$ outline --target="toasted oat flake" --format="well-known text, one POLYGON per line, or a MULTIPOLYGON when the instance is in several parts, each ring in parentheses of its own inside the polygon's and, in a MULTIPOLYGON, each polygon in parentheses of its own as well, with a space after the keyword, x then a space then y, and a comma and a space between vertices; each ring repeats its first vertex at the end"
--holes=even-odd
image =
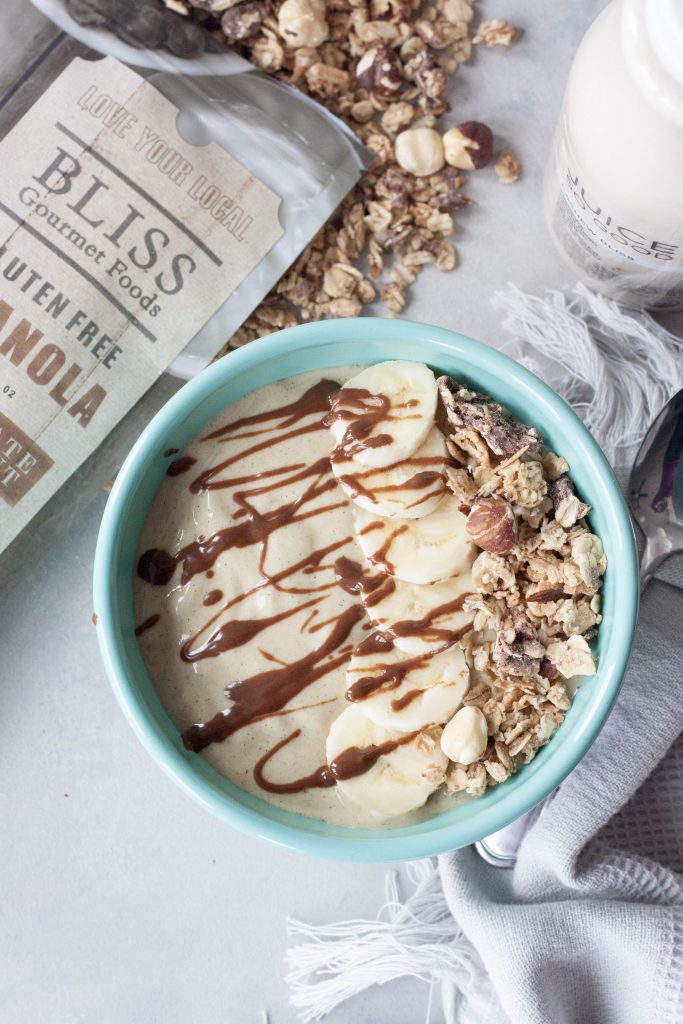
POLYGON ((482 44, 487 47, 501 47, 507 49, 521 36, 521 29, 512 25, 503 19, 496 18, 482 21, 472 41, 475 44, 482 44))
POLYGON ((522 168, 519 160, 512 152, 505 150, 498 157, 495 164, 495 170, 500 183, 504 185, 510 184, 515 182, 520 178, 522 168))

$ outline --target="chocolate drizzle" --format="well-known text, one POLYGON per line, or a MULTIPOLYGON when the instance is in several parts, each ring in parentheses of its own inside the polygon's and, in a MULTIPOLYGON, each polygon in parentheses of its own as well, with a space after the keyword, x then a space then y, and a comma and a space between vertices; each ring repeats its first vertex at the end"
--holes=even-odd
MULTIPOLYGON (((346 697, 351 702, 362 702, 380 690, 389 691, 399 688, 409 673, 427 663, 435 654, 445 650, 467 633, 472 627, 472 623, 468 622, 458 630, 435 628, 433 621, 461 610, 468 594, 463 594, 434 608, 423 619, 398 621, 385 629, 376 629, 359 643, 354 653, 358 657, 387 654, 395 648, 395 637, 419 636, 429 641, 438 643, 436 650, 429 650, 397 662, 377 663, 372 674, 361 676, 353 681, 346 691, 346 697)), ((369 582, 370 586, 369 597, 373 598, 382 587, 382 577, 364 577, 361 567, 347 559, 338 559, 342 564, 340 576, 348 585, 362 590, 364 583, 369 582)), ((392 701, 391 708, 398 712, 407 706, 424 691, 415 689, 392 701)))
POLYGON ((364 774, 383 756, 391 753, 399 747, 411 742, 419 735, 419 731, 406 734, 397 739, 361 748, 356 746, 348 748, 333 758, 329 764, 322 765, 309 775, 284 783, 274 783, 265 778, 264 769, 271 759, 282 749, 301 735, 301 730, 297 729, 276 744, 260 758, 253 770, 254 779, 260 787, 266 791, 281 794, 294 794, 310 788, 330 788, 340 781, 344 781, 364 774))
POLYGON ((175 555, 160 549, 151 549, 143 553, 139 560, 137 569, 139 577, 152 585, 167 585, 173 576, 177 565, 182 565, 181 584, 185 585, 198 573, 206 572, 213 566, 220 555, 229 550, 265 543, 274 532, 288 525, 306 520, 342 506, 345 502, 337 502, 301 512, 302 507, 336 486, 334 479, 319 483, 315 482, 305 490, 301 496, 293 501, 262 515, 252 508, 247 511, 244 521, 218 531, 207 537, 200 536, 179 550, 175 555))
POLYGON ((392 443, 393 437, 387 433, 371 433, 384 420, 389 420, 390 400, 387 396, 380 394, 373 394, 365 389, 355 388, 342 388, 330 397, 330 413, 323 422, 328 427, 339 421, 347 425, 339 445, 333 450, 332 459, 348 459, 366 449, 382 447, 392 443))
POLYGON ((182 734, 185 748, 198 753, 212 743, 223 741, 234 732, 261 717, 281 709, 309 685, 348 661, 350 654, 339 654, 328 661, 328 655, 334 655, 345 642, 363 614, 362 608, 356 604, 345 610, 337 619, 333 628, 320 646, 292 664, 263 672, 253 676, 233 682, 224 691, 231 705, 206 722, 193 725, 182 734))
POLYGON ((304 603, 270 616, 249 620, 230 619, 217 629, 201 647, 192 649, 193 637, 181 647, 181 658, 185 661, 191 663, 209 657, 214 657, 245 644, 267 628, 296 614, 302 610, 318 604, 321 598, 314 598, 304 603))
MULTIPOLYGON (((370 675, 362 676, 354 680, 346 691, 346 697, 351 702, 361 702, 380 690, 393 690, 398 688, 411 671, 424 665, 432 656, 433 652, 427 652, 398 662, 376 665, 378 671, 370 675)), ((393 649, 393 641, 389 634, 376 632, 360 643, 355 654, 380 653, 393 649), (372 641, 368 651, 368 641, 372 641)))
MULTIPOLYGON (((225 469, 251 455, 272 447, 273 440, 269 437, 243 450, 201 473, 190 485, 191 492, 197 495, 206 491, 225 489, 231 486, 231 481, 227 480, 215 479, 225 469)), ((280 443, 323 429, 320 420, 301 426, 279 436, 278 441, 280 443)))
POLYGON ((340 587, 348 593, 361 596, 366 607, 371 607, 390 595, 394 590, 396 585, 393 577, 383 573, 371 577, 364 574, 363 570, 360 564, 346 557, 342 556, 335 561, 334 568, 336 580, 340 587))
POLYGON ((156 586, 167 584, 173 576, 177 562, 175 557, 168 552, 160 549, 149 549, 142 554, 138 562, 137 570, 138 576, 146 582, 156 586))
MULTIPOLYGON (((189 651, 199 638, 211 628, 221 615, 268 586, 287 593, 298 594, 321 593, 335 586, 335 583, 325 583, 312 587, 288 587, 283 585, 285 580, 300 571, 317 570, 326 556, 351 542, 352 537, 346 537, 329 545, 311 552, 298 562, 271 576, 265 574, 256 585, 226 602, 209 620, 186 641, 183 649, 189 651)), ((315 608, 300 628, 300 632, 317 613, 315 608)), ((206 575, 213 575, 213 571, 209 570, 206 575)))
POLYGON ((181 456, 181 457, 172 461, 167 468, 166 475, 173 477, 181 475, 189 471, 190 468, 195 464, 197 460, 190 456, 181 456))
MULTIPOLYGON (((472 623, 466 623, 462 628, 455 630, 438 627, 434 623, 443 618, 457 613, 462 610, 469 593, 463 593, 452 600, 434 607, 421 619, 400 621, 383 628, 383 633, 378 634, 374 633, 359 645, 358 653, 372 653, 370 645, 382 643, 375 637, 385 635, 388 644, 392 638, 419 636, 429 642, 434 642, 448 646, 461 638, 471 629, 472 623), (361 649, 367 644, 367 650, 361 649)), ((335 574, 338 584, 348 593, 361 595, 365 609, 371 609, 393 593, 396 587, 395 578, 387 574, 380 572, 373 576, 367 575, 360 564, 342 555, 335 563, 335 574)))
MULTIPOLYGON (((394 567, 390 561, 388 556, 394 541, 408 529, 408 524, 403 523, 390 531, 383 544, 374 552, 368 557, 373 564, 378 564, 384 566, 387 572, 391 573, 394 567)), ((369 527, 375 525, 371 523, 364 529, 370 532, 369 527)))
MULTIPOLYGON (((236 420, 204 436, 201 441, 217 440, 229 441, 244 437, 255 437, 266 433, 266 438, 228 458, 201 473, 191 484, 190 489, 196 494, 211 490, 224 489, 234 485, 235 480, 215 479, 223 470, 249 456, 271 447, 273 443, 272 431, 278 431, 277 443, 281 443, 309 433, 325 429, 325 424, 322 418, 298 427, 301 420, 313 415, 327 413, 332 397, 339 391, 339 384, 329 380, 321 380, 306 391, 299 399, 282 406, 236 420), (268 426, 264 429, 245 434, 238 433, 242 428, 263 424, 271 424, 278 421, 274 426, 268 426)), ((314 474, 314 467, 308 467, 308 474, 314 474)), ((272 471, 258 476, 273 475, 272 471)), ((288 469, 301 467, 284 467, 288 469)))
POLYGON ((264 774, 264 769, 271 759, 282 749, 301 735, 301 729, 297 729, 289 735, 278 742, 258 760, 253 769, 253 776, 259 787, 268 792, 280 794, 294 794, 310 788, 329 788, 336 785, 337 780, 329 765, 324 764, 308 775, 286 783, 277 783, 269 781, 264 774))
POLYGON ((287 429, 309 415, 328 412, 331 398, 340 388, 339 384, 330 380, 323 379, 305 391, 300 398, 288 404, 253 415, 241 418, 215 430, 201 439, 203 440, 224 439, 245 427, 282 420, 278 425, 278 429, 287 429))
POLYGON ((374 654, 385 653, 393 649, 394 645, 393 640, 388 633, 375 630, 357 645, 355 653, 359 656, 365 656, 374 654))
MULTIPOLYGON (((444 464, 440 456, 414 456, 403 461, 402 465, 416 467, 416 472, 402 482, 373 485, 372 481, 373 477, 386 473, 386 467, 357 469, 352 473, 341 473, 338 478, 353 498, 361 497, 373 504, 377 504, 379 495, 397 492, 421 492, 414 501, 406 504, 406 508, 413 508, 435 496, 444 493, 446 488, 445 480, 441 469, 417 468, 444 464)), ((330 459, 336 465, 350 460, 343 449, 337 446, 330 459)))
POLYGON ((412 637, 419 636, 429 642, 439 641, 448 646, 460 639, 472 628, 471 620, 458 630, 451 630, 435 626, 434 622, 442 618, 456 613, 462 610, 466 599, 471 594, 463 593, 453 600, 434 607, 424 618, 415 620, 403 620, 392 624, 389 631, 393 637, 412 637))
MULTIPOLYGON (((310 465, 294 464, 227 479, 220 476, 225 469, 258 452, 307 433, 324 429, 322 417, 297 427, 306 417, 327 412, 331 398, 338 390, 338 384, 328 380, 322 380, 310 388, 297 400, 280 407, 234 421, 206 435, 202 440, 236 440, 242 428, 258 424, 271 424, 263 430, 245 436, 266 435, 265 439, 235 453, 230 457, 205 470, 190 483, 190 491, 195 494, 273 478, 271 482, 243 491, 236 491, 233 495, 237 510, 233 518, 244 520, 205 537, 198 537, 175 554, 159 549, 150 549, 142 554, 138 563, 138 575, 148 583, 160 586, 170 583, 177 565, 182 565, 181 584, 185 585, 196 573, 208 571, 223 552, 256 544, 264 546, 272 533, 292 523, 301 521, 341 506, 343 501, 301 512, 302 508, 324 494, 336 488, 328 456, 310 465), (298 498, 264 514, 257 512, 249 498, 308 479, 312 481, 298 498)), ((195 460, 188 464, 189 456, 185 456, 168 466, 171 476, 186 471, 195 460), (172 466, 182 464, 182 470, 171 473, 172 466)))
POLYGON ((411 690, 404 694, 402 696, 391 701, 391 709, 395 712, 399 712, 404 709, 423 694, 424 690, 418 688, 411 690))
POLYGON ((153 614, 137 626, 135 628, 134 632, 136 637, 138 637, 156 625, 160 618, 160 614, 153 614))

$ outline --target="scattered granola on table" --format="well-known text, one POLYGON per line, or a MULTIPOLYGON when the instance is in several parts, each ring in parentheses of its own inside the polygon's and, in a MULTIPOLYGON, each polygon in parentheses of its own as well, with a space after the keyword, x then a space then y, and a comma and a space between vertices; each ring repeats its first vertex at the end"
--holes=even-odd
POLYGON ((518 158, 507 150, 500 153, 495 164, 495 171, 501 184, 510 184, 516 182, 519 178, 521 174, 521 164, 518 158))
POLYGON ((236 347, 276 330, 310 320, 357 315, 378 297, 393 315, 403 312, 409 289, 427 264, 446 273, 459 262, 452 241, 455 211, 472 202, 464 192, 465 172, 485 167, 493 157, 493 135, 488 127, 475 119, 453 124, 446 96, 453 73, 471 58, 474 42, 508 47, 520 31, 497 18, 474 27, 475 12, 469 0, 209 0, 166 0, 175 12, 183 6, 192 21, 203 24, 217 41, 230 46, 262 70, 307 93, 345 121, 376 157, 372 166, 330 220, 256 310, 231 338, 226 348, 236 347))
POLYGON ((471 570, 475 592, 464 605, 474 615, 473 630, 464 642, 474 680, 463 706, 480 712, 455 724, 452 751, 468 751, 463 762, 453 762, 446 776, 449 790, 478 796, 490 785, 504 781, 522 765, 529 762, 562 722, 578 677, 594 675, 596 667, 589 643, 601 621, 599 593, 607 563, 600 539, 591 533, 585 519, 590 509, 575 493, 565 458, 544 450, 538 432, 512 417, 500 404, 443 376, 438 381, 452 463, 447 481, 467 519, 467 530, 480 551, 471 570))
POLYGON ((482 44, 487 47, 500 47, 507 49, 521 36, 521 30, 502 19, 497 18, 489 20, 482 21, 473 40, 474 44, 482 44))

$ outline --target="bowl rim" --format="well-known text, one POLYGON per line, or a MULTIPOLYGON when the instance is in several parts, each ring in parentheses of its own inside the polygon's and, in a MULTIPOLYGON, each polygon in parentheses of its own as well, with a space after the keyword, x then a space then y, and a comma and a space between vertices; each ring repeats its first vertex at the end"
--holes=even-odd
MULTIPOLYGON (((428 856, 469 844, 506 826, 551 793, 578 763, 597 737, 619 692, 631 649, 639 602, 637 550, 631 520, 619 486, 601 449, 571 408, 545 383, 505 354, 457 332, 405 320, 367 317, 302 324, 252 342, 215 362, 182 387, 154 416, 131 450, 115 480, 100 526, 94 562, 94 605, 100 651, 114 695, 138 738, 164 771, 198 803, 239 830, 293 850, 326 859, 368 862, 411 859, 428 856), (358 342, 360 334, 382 345, 387 334, 397 343, 430 345, 424 361, 436 364, 439 347, 471 361, 475 357, 483 372, 505 377, 534 396, 580 444, 608 504, 600 510, 610 517, 610 538, 620 550, 620 562, 610 570, 618 577, 617 600, 620 629, 608 637, 595 680, 600 682, 574 731, 571 744, 551 753, 539 772, 528 773, 529 767, 495 790, 501 795, 489 805, 467 804, 472 813, 456 823, 438 824, 449 810, 405 829, 383 828, 372 830, 333 826, 288 812, 253 797, 241 803, 216 782, 222 778, 199 756, 177 748, 153 717, 127 670, 116 590, 122 523, 153 457, 174 427, 215 391, 246 372, 312 344, 326 351, 346 342, 358 342)), ((330 360, 326 366, 344 365, 330 360)), ((384 360, 370 357, 368 363, 384 360)))

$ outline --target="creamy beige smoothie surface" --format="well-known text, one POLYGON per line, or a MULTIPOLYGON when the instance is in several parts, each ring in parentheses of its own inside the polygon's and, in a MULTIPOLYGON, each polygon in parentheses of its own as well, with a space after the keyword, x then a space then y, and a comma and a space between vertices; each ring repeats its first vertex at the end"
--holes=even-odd
POLYGON ((235 784, 292 810, 321 817, 345 815, 335 792, 317 789, 287 796, 265 793, 254 780, 253 769, 259 758, 297 729, 302 733, 274 759, 270 772, 278 779, 296 778, 324 762, 324 744, 329 727, 344 699, 344 662, 362 635, 362 613, 353 597, 335 583, 334 564, 341 555, 356 557, 351 511, 330 472, 328 431, 323 422, 335 384, 314 373, 271 384, 236 401, 171 463, 141 536, 139 571, 135 591, 137 621, 160 617, 138 640, 163 704, 188 743, 235 784))

